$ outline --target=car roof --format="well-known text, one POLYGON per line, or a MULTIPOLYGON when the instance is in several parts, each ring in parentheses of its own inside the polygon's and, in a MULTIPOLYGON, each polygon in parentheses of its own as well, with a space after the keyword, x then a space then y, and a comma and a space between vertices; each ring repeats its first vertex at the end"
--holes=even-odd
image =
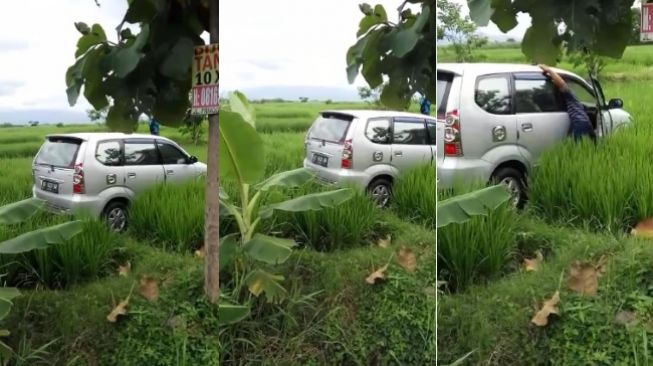
POLYGON ((356 118, 362 119, 366 119, 380 117, 405 117, 418 118, 435 119, 435 117, 427 115, 408 112, 387 110, 353 110, 325 110, 320 112, 320 114, 331 113, 336 113, 350 115, 356 118))
MULTIPOLYGON (((540 73, 543 71, 536 65, 528 64, 506 63, 438 63, 436 69, 446 71, 459 75, 463 75, 468 72, 475 75, 495 73, 520 72, 536 72, 540 73)), ((550 68, 558 73, 580 77, 572 72, 553 67, 550 68)))
POLYGON ((77 138, 86 141, 95 141, 109 139, 141 138, 153 139, 157 139, 161 140, 172 141, 169 139, 161 136, 148 134, 129 134, 113 132, 91 132, 87 133, 78 133, 56 134, 52 134, 46 135, 46 138, 55 137, 66 137, 77 138))

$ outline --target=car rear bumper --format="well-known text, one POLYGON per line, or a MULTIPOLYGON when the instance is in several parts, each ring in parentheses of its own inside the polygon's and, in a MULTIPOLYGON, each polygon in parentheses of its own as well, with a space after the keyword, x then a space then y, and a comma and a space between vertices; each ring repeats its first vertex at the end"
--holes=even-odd
POLYGON ((493 166, 486 161, 478 159, 468 159, 462 158, 448 157, 438 162, 436 171, 437 177, 437 188, 447 189, 452 188, 457 184, 484 184, 488 182, 492 173, 493 166))
POLYGON ((367 174, 353 170, 345 169, 329 169, 312 163, 305 159, 304 162, 304 168, 315 174, 316 178, 320 183, 330 185, 354 185, 365 188, 369 182, 370 178, 367 174))
POLYGON ((100 216, 104 207, 105 203, 101 198, 77 194, 69 195, 60 195, 42 191, 33 186, 33 197, 45 201, 45 207, 50 211, 57 213, 65 213, 70 214, 74 213, 79 214, 87 214, 96 217, 100 216))

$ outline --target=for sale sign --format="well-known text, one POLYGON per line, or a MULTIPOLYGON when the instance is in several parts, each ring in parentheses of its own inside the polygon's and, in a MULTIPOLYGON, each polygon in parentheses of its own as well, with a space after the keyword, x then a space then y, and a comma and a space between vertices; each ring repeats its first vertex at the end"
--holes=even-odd
POLYGON ((195 47, 192 68, 192 103, 191 114, 198 115, 214 114, 218 113, 219 105, 219 51, 217 43, 195 47))
POLYGON ((653 41, 653 3, 648 4, 643 1, 641 7, 641 19, 640 40, 643 42, 648 42, 653 41))

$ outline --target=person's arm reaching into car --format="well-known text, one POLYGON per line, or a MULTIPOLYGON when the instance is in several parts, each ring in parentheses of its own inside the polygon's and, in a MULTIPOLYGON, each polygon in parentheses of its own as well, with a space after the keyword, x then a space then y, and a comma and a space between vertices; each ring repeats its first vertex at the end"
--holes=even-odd
POLYGON ((571 124, 571 130, 576 141, 584 135, 589 135, 593 140, 597 139, 594 131, 590 120, 583 106, 571 91, 563 78, 552 69, 546 65, 537 65, 542 69, 544 73, 558 89, 564 99, 571 124))

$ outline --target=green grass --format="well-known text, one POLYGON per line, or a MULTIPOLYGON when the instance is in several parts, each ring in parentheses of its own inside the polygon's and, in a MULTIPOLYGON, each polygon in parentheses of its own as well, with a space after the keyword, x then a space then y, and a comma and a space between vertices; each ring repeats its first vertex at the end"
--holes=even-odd
POLYGON ((432 228, 436 228, 436 184, 434 166, 429 164, 409 170, 403 174, 394 182, 393 189, 393 208, 400 216, 412 222, 420 223, 432 228))

